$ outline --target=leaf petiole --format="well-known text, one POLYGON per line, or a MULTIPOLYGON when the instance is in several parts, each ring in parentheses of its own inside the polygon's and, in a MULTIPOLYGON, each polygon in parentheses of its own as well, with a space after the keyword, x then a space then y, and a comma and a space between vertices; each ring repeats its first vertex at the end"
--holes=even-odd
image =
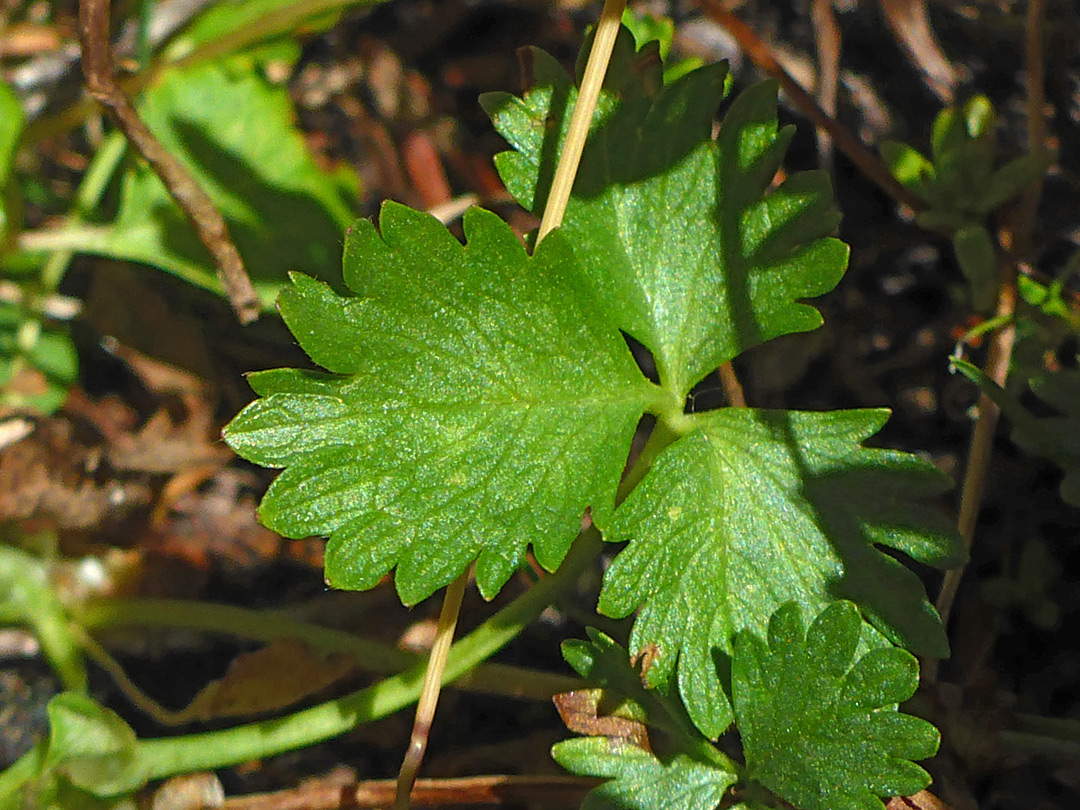
POLYGON ((469 577, 470 568, 466 568, 446 589, 438 622, 435 641, 430 652, 422 689, 418 702, 408 748, 399 771, 394 807, 398 810, 408 810, 411 792, 426 750, 430 731, 441 688, 443 675, 469 577))
MULTIPOLYGON (((287 716, 211 732, 139 741, 136 750, 139 762, 152 780, 182 773, 218 768, 311 745, 344 733, 362 723, 374 721, 400 710, 418 699, 427 662, 421 662, 399 674, 353 693, 287 716)), ((538 583, 451 647, 442 681, 447 684, 461 677, 507 644, 538 616, 561 592, 570 587, 599 553, 603 544, 597 531, 591 528, 578 538, 558 570, 538 583)))
POLYGON ((594 39, 565 141, 554 176, 537 237, 537 244, 552 230, 560 225, 569 200, 603 82, 621 23, 622 15, 626 4, 625 0, 606 0, 595 30, 594 39))
MULTIPOLYGON (((391 675, 415 664, 420 658, 415 654, 344 631, 302 620, 278 611, 264 611, 223 604, 190 600, 133 598, 96 600, 78 610, 73 616, 74 622, 89 632, 98 633, 121 627, 174 628, 226 635, 268 644, 278 639, 299 638, 316 650, 325 653, 346 653, 353 656, 363 670, 374 674, 391 675)), ((548 701, 553 694, 577 688, 578 680, 560 674, 495 663, 488 663, 479 666, 455 682, 455 688, 476 693, 548 701)))

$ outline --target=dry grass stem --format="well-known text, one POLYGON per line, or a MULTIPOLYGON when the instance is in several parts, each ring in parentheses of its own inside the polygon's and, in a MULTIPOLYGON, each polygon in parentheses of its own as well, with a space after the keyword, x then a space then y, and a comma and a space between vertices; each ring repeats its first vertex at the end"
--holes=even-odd
POLYGON ((82 51, 82 66, 88 92, 107 109, 118 126, 156 173, 192 224, 200 240, 214 259, 227 297, 241 323, 250 323, 258 317, 260 307, 258 297, 245 270, 242 260, 230 236, 223 216, 183 164, 166 149, 140 118, 115 79, 110 33, 110 0, 81 0, 79 8, 79 32, 82 51))

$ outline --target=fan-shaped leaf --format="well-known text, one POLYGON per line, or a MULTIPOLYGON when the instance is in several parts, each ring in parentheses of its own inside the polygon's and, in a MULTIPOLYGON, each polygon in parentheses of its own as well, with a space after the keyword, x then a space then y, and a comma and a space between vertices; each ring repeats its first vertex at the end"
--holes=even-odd
POLYGON ((940 736, 929 722, 895 711, 895 705, 913 695, 918 685, 918 665, 913 655, 893 647, 875 649, 854 661, 863 622, 851 602, 837 602, 825 609, 806 631, 798 605, 790 602, 778 609, 769 622, 767 644, 750 631, 741 632, 736 643, 732 670, 733 698, 749 776, 801 810, 884 810, 880 796, 912 795, 928 785, 930 776, 912 761, 936 754, 940 736))
POLYGON ((881 411, 818 413, 725 409, 698 416, 700 427, 661 452, 647 476, 620 507, 605 539, 629 542, 606 572, 599 607, 603 614, 622 618, 640 607, 630 642, 631 653, 653 650, 646 678, 650 685, 665 685, 676 671, 680 692, 698 728, 714 738, 732 722, 724 687, 735 633, 748 628, 762 633, 777 606, 793 599, 815 611, 839 598, 852 598, 882 636, 924 655, 944 656, 948 649, 945 633, 917 577, 898 561, 873 547, 880 543, 941 569, 955 565, 963 556, 949 521, 922 500, 948 489, 948 479, 929 464, 905 453, 860 447, 860 442, 880 429, 888 413, 881 411))
POLYGON ((457 576, 474 559, 480 591, 491 598, 520 563, 530 542, 542 566, 557 568, 577 532, 586 506, 601 527, 612 515, 615 491, 637 420, 660 392, 641 375, 618 331, 587 301, 572 254, 556 234, 531 259, 507 225, 492 214, 475 208, 466 215, 464 248, 435 218, 389 203, 381 215, 381 237, 366 220, 355 225, 346 244, 345 281, 357 297, 342 298, 325 285, 298 275, 279 301, 283 317, 307 353, 332 376, 287 369, 254 376, 252 384, 263 397, 240 413, 224 434, 238 453, 262 465, 286 467, 264 498, 260 514, 268 526, 288 536, 331 534, 326 560, 326 579, 337 588, 368 589, 396 564, 396 584, 403 602, 414 604, 457 576))
MULTIPOLYGON (((766 194, 795 130, 776 126, 776 84, 768 82, 745 91, 726 113, 716 141, 710 139, 713 115, 727 87, 725 65, 707 65, 664 87, 654 42, 635 55, 631 35, 622 31, 562 228, 584 266, 595 298, 618 325, 652 350, 664 386, 681 400, 704 375, 743 350, 778 335, 814 329, 822 322, 818 311, 798 300, 824 293, 836 285, 846 264, 847 246, 826 237, 839 222, 824 173, 800 173, 766 194)), ((525 207, 540 211, 577 93, 568 76, 542 52, 532 53, 537 87, 520 99, 493 93, 482 100, 496 127, 517 151, 500 154, 495 161, 509 190, 525 207)))

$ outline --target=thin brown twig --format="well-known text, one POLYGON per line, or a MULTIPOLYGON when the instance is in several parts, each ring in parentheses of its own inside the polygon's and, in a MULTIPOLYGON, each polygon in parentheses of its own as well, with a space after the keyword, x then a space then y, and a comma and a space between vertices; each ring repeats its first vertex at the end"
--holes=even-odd
MULTIPOLYGON (((1001 242, 1009 259, 1004 263, 995 316, 1006 323, 992 334, 984 373, 999 386, 1005 386, 1016 335, 1013 320, 1018 298, 1017 279, 1022 261, 1032 246, 1036 213, 1042 190, 1041 180, 1028 190, 1015 213, 1012 226, 1000 229, 1001 242)), ((970 550, 984 493, 994 435, 999 417, 999 408, 986 394, 980 396, 977 419, 968 456, 957 527, 966 548, 970 550)), ((1029 147, 1035 154, 1045 151, 1044 97, 1043 20, 1045 8, 1043 0, 1030 0, 1026 25, 1025 66, 1028 94, 1027 104, 1029 147)), ((943 623, 947 623, 964 570, 962 566, 946 573, 936 605, 943 623)), ((923 673, 930 682, 936 679, 936 662, 929 662, 923 673)))
POLYGON ((755 34, 751 28, 725 9, 720 0, 700 0, 700 5, 707 16, 727 30, 757 67, 776 79, 793 104, 816 126, 828 132, 835 146, 842 152, 873 182, 895 200, 917 210, 925 209, 925 203, 896 180, 882 161, 864 146, 862 142, 821 108, 813 98, 780 64, 766 43, 755 34))
MULTIPOLYGON (((589 128, 597 102, 625 5, 625 0, 605 0, 594 38, 575 108, 572 114, 568 132, 562 148, 537 235, 537 245, 552 230, 560 225, 569 199, 589 128)), ((395 788, 394 810, 408 810, 418 771, 423 759, 438 698, 446 657, 453 635, 467 579, 467 570, 449 585, 445 594, 435 644, 432 649, 421 695, 418 704, 409 745, 401 766, 395 788)))
POLYGON ((718 367, 718 375, 723 389, 727 398, 729 406, 734 407, 746 407, 747 403, 743 387, 737 376, 731 361, 727 361, 718 367))
POLYGON ((62 40, 59 33, 54 26, 31 23, 19 23, 14 25, 6 26, 0 25, 0 57, 7 58, 20 58, 34 56, 44 52, 51 52, 60 47, 62 40))
MULTIPOLYGON (((975 527, 983 499, 994 437, 999 416, 999 408, 987 395, 982 394, 979 400, 977 417, 968 454, 964 481, 961 494, 958 530, 966 550, 970 550, 973 544, 975 527)), ((1003 317, 1007 324, 992 334, 984 373, 1000 386, 1004 384, 1015 340, 1015 327, 1012 321, 1017 301, 1017 288, 1014 262, 1006 262, 1005 273, 1012 276, 1003 281, 1000 287, 995 317, 1003 317)), ((947 571, 935 606, 943 623, 947 624, 956 593, 964 571, 963 566, 947 571)), ((929 680, 934 680, 937 668, 928 661, 924 671, 929 680)))
MULTIPOLYGON (((578 806, 586 793, 601 783, 598 779, 568 776, 474 776, 472 777, 417 780, 412 793, 412 802, 415 806, 530 804, 578 806)), ((312 782, 294 789, 227 799, 222 810, 337 810, 341 808, 385 808, 393 802, 396 780, 375 780, 347 786, 335 780, 328 779, 312 782)))
POLYGON ((199 238, 216 262, 219 276, 229 301, 241 323, 247 324, 255 320, 259 313, 259 299, 244 268, 242 260, 230 236, 223 216, 182 163, 166 149, 140 118, 115 79, 110 33, 110 0, 81 0, 79 8, 79 28, 83 71, 88 92, 110 112, 117 125, 153 169, 192 224, 199 238))
POLYGON ((468 566, 446 589, 438 621, 435 641, 432 647, 421 693, 418 702, 409 744, 398 775, 394 804, 395 810, 408 810, 413 787, 425 754, 439 696, 449 650, 452 643, 469 574, 468 566))
MULTIPOLYGON (((811 4, 811 18, 814 30, 817 55, 817 78, 815 90, 819 104, 824 112, 831 118, 836 119, 841 41, 841 34, 835 15, 832 0, 814 0, 811 4)), ((818 153, 822 166, 829 167, 832 163, 832 141, 826 129, 818 126, 818 153)))
POLYGON ((906 53, 910 62, 919 69, 928 88, 946 105, 952 104, 957 82, 957 72, 942 51, 936 39, 928 17, 926 0, 880 0, 880 6, 895 41, 906 53))
MULTIPOLYGON (((386 0, 297 0, 297 2, 271 11, 247 25, 197 46, 189 53, 172 61, 159 60, 144 71, 118 79, 118 84, 125 93, 133 96, 153 83, 163 70, 188 67, 209 62, 294 29, 305 21, 336 9, 354 5, 376 5, 386 0)), ((24 143, 35 143, 56 134, 66 132, 82 123, 93 113, 93 107, 85 100, 80 100, 54 114, 44 115, 28 125, 22 139, 24 143)))
MULTIPOLYGON (((1044 113, 1045 95, 1044 80, 1045 68, 1043 50, 1045 0, 1029 0, 1025 36, 1025 80, 1027 92, 1026 108, 1028 135, 1028 150, 1034 154, 1041 155, 1046 152, 1046 125, 1044 113)), ((1041 177, 1030 186, 1021 199, 1016 221, 1015 252, 1021 256, 1026 256, 1031 247, 1035 226, 1037 211, 1043 188, 1043 178, 1041 177)))

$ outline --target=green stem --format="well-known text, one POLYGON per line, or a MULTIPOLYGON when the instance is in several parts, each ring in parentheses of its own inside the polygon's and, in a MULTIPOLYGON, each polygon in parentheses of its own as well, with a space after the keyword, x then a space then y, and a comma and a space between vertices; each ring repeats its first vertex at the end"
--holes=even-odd
MULTIPOLYGON (((160 778, 182 773, 216 768, 264 757, 307 746, 342 734, 360 723, 373 721, 404 708, 418 698, 427 663, 421 661, 404 672, 339 699, 327 702, 289 716, 218 731, 169 738, 139 741, 137 749, 138 760, 150 778, 160 778)), ((561 591, 570 586, 599 553, 602 542, 596 530, 588 530, 578 539, 557 572, 544 579, 452 646, 442 683, 453 682, 507 644, 544 610, 561 591)))
POLYGON ((34 634, 44 655, 60 679, 64 689, 84 694, 87 690, 87 676, 85 662, 77 642, 70 630, 64 607, 47 581, 47 564, 20 549, 0 544, 0 588, 7 590, 7 603, 0 611, 0 626, 11 624, 24 626, 34 634))
MULTIPOLYGON (((56 230, 25 231, 19 234, 16 247, 23 253, 50 252, 60 253, 54 259, 60 275, 65 271, 74 252, 93 254, 108 258, 121 258, 144 263, 153 263, 153 258, 115 246, 117 225, 84 225, 76 223, 56 230)), ((223 295, 223 287, 214 273, 182 260, 165 262, 168 272, 193 286, 223 295)), ((271 310, 274 302, 272 297, 263 302, 264 309, 271 310)))
MULTIPOLYGON (((74 207, 65 224, 52 232, 59 234, 73 232, 77 233, 85 218, 97 208, 126 149, 126 140, 121 132, 111 132, 103 141, 95 153, 75 195, 74 207)), ((47 261, 38 279, 44 293, 52 293, 58 288, 69 266, 74 253, 71 245, 61 243, 47 261)), ((49 249, 47 244, 43 249, 49 249)))
POLYGON ((640 453, 634 463, 621 482, 616 497, 616 502, 620 504, 638 484, 650 469, 657 456, 667 447, 679 438, 681 433, 671 428, 667 419, 659 417, 640 453))
POLYGON ((1042 755, 1057 757, 1065 756, 1072 757, 1080 757, 1080 742, 1035 734, 1011 731, 1001 731, 998 739, 1004 747, 1029 754, 1042 755))
POLYGON ((413 654, 341 631, 298 620, 276 611, 269 612, 214 603, 171 599, 111 599, 91 603, 73 617, 88 630, 94 631, 126 626, 144 626, 162 628, 197 630, 228 635, 265 642, 286 638, 300 638, 313 647, 326 652, 345 652, 355 655, 369 672, 393 673, 416 663, 419 659, 413 654))
POLYGON ((978 338, 989 332, 996 330, 1007 325, 1015 319, 1015 315, 1010 315, 991 318, 984 321, 963 334, 958 343, 969 344, 978 338))
POLYGON ((37 744, 10 766, 0 773, 0 807, 5 807, 9 804, 8 800, 21 788, 40 773, 45 755, 46 744, 44 740, 37 744))
POLYGON ((1020 731, 1039 734, 1048 737, 1052 737, 1080 745, 1080 720, 1061 718, 1053 718, 1018 712, 1014 715, 1020 731))
POLYGON ((136 58, 140 70, 144 70, 149 63, 152 55, 152 44, 150 36, 150 31, 154 0, 141 0, 139 10, 136 54, 136 58))
MULTIPOLYGON (((362 638, 350 633, 299 620, 279 612, 268 612, 221 604, 184 600, 158 599, 112 599, 90 603, 72 618, 89 631, 99 631, 117 627, 136 626, 183 629, 223 634, 267 643, 284 638, 301 638, 310 646, 325 653, 338 652, 351 654, 365 671, 383 674, 396 673, 424 659, 412 653, 362 638)), ((486 663, 461 679, 454 685, 460 689, 494 695, 547 700, 554 694, 578 688, 581 682, 571 677, 501 664, 486 663)))
POLYGON ((40 274, 43 287, 55 288, 61 280, 74 253, 79 252, 95 253, 103 251, 113 231, 112 226, 102 225, 87 225, 70 220, 54 228, 22 231, 18 236, 16 245, 19 251, 30 254, 48 252, 53 254, 40 274))
MULTIPOLYGON (((104 141, 93 157, 76 193, 73 209, 57 232, 64 233, 78 230, 85 216, 97 207, 125 150, 126 140, 121 133, 112 133, 104 141)), ((46 244, 40 249, 53 250, 38 276, 35 295, 40 300, 46 298, 57 290, 75 253, 68 244, 50 248, 48 244, 50 232, 36 234, 45 237, 46 244)), ((27 358, 35 348, 44 326, 40 317, 26 318, 20 326, 17 337, 17 345, 21 355, 15 359, 19 364, 29 362, 27 358)), ((35 235, 24 232, 19 235, 17 244, 23 250, 28 239, 32 242, 35 235)))
POLYGON ((182 67, 213 60, 293 31, 302 24, 314 17, 343 9, 350 6, 373 6, 381 4, 387 0, 299 0, 292 5, 277 9, 241 28, 229 32, 217 39, 201 45, 168 66, 182 67))

